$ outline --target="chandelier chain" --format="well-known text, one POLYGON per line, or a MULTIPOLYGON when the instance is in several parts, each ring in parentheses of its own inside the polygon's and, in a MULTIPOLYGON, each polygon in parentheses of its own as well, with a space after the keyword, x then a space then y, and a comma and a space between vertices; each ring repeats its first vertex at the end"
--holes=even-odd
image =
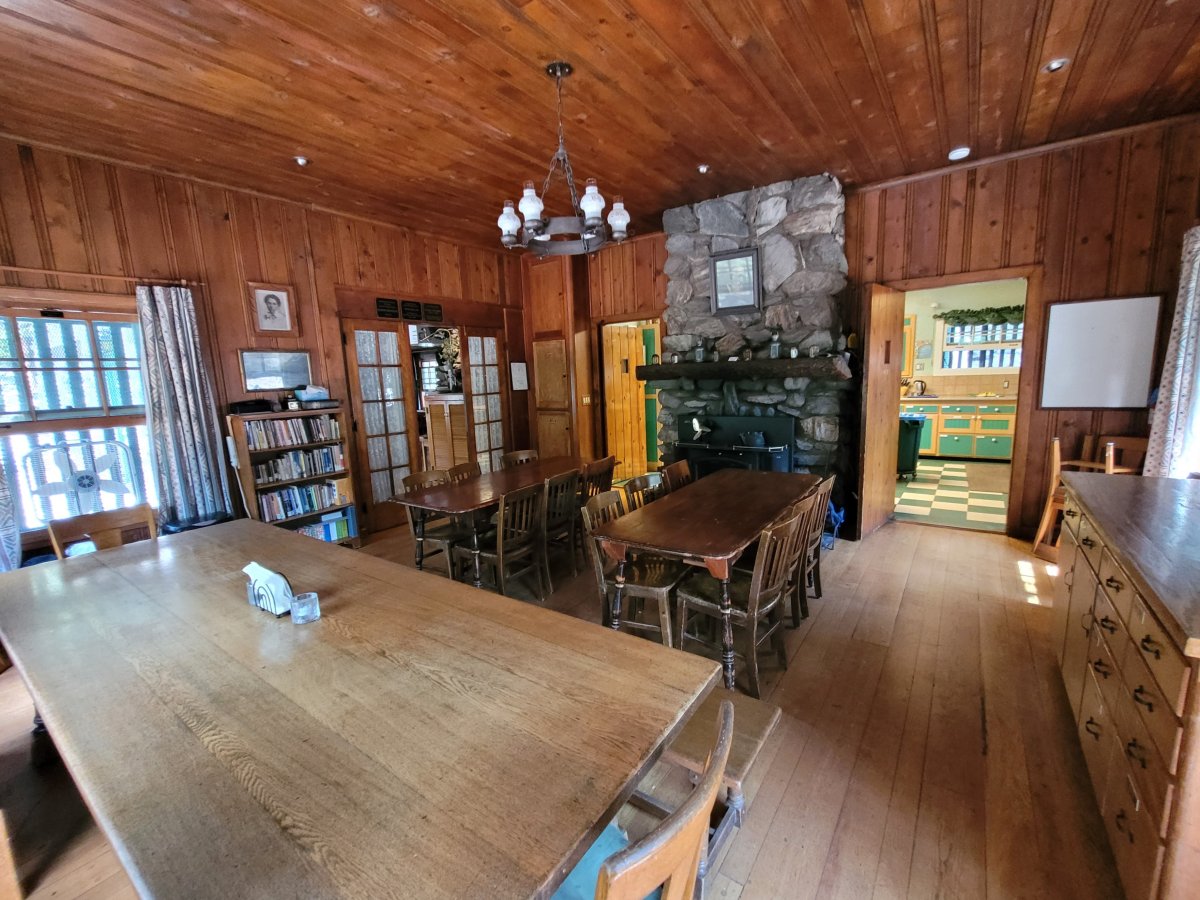
POLYGON ((582 216, 575 179, 565 144, 565 130, 563 121, 562 74, 555 74, 557 103, 556 101, 558 147, 551 160, 550 166, 543 184, 541 195, 544 202, 556 171, 561 169, 569 192, 573 212, 577 216, 582 216))

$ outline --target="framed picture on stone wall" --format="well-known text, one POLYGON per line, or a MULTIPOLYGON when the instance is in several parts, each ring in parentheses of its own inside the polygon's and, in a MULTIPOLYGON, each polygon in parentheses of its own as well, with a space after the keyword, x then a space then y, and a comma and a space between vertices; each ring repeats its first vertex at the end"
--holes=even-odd
POLYGON ((711 299, 712 314, 719 315, 741 313, 758 309, 761 304, 761 281, 759 251, 757 247, 715 254, 710 257, 711 299))

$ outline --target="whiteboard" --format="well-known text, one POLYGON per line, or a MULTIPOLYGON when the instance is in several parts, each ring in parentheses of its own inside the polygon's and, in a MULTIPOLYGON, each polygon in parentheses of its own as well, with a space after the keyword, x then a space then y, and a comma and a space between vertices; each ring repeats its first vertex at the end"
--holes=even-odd
POLYGON ((1148 405, 1161 297, 1153 296, 1078 302, 1053 303, 1049 307, 1041 398, 1042 408, 1144 408, 1148 405))

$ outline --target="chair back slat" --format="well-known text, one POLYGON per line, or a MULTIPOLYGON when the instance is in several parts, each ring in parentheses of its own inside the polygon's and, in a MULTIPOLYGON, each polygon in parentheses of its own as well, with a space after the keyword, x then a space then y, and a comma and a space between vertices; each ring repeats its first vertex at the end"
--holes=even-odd
POLYGON ((142 540, 157 539, 157 524, 153 508, 147 504, 139 504, 130 507, 81 515, 49 522, 47 528, 52 547, 58 559, 65 559, 67 548, 72 544, 88 539, 100 550, 111 549, 142 540))
POLYGON ((625 492, 627 509, 631 512, 642 507, 661 496, 660 483, 653 475, 645 474, 631 479, 625 483, 623 487, 625 492))
POLYGON ((808 529, 806 533, 806 544, 809 551, 816 551, 823 537, 828 507, 835 479, 835 475, 829 475, 817 485, 814 491, 814 506, 808 524, 808 529))
POLYGON ((580 482, 580 470, 574 470, 545 480, 545 526, 548 533, 570 524, 578 510, 577 500, 580 482))
POLYGON ((531 543, 540 537, 543 508, 544 484, 537 484, 506 494, 501 498, 497 520, 498 544, 498 553, 503 554, 506 549, 513 550, 531 543))
MULTIPOLYGON (((449 476, 447 470, 431 469, 425 471, 412 473, 403 477, 402 482, 403 494, 406 495, 425 488, 449 483, 449 476)), ((406 511, 406 525, 415 542, 416 532, 413 510, 409 507, 406 511)))
POLYGON ((450 468, 447 472, 449 483, 458 483, 482 474, 481 468, 478 462, 464 462, 450 468))
POLYGON ((601 866, 595 894, 596 900, 641 900, 661 886, 661 900, 683 900, 694 895, 700 859, 706 851, 710 818, 728 761, 733 736, 734 710, 731 701, 723 700, 720 705, 717 740, 699 783, 679 808, 642 839, 612 856, 601 866))
POLYGON ((817 497, 813 492, 791 507, 790 511, 763 530, 759 537, 757 554, 752 575, 747 607, 747 615, 752 618, 757 617, 759 609, 777 599, 783 594, 796 559, 798 546, 806 538, 800 528, 801 520, 807 518, 817 497))
POLYGON ((509 452, 501 455, 501 468, 506 469, 521 465, 530 463, 538 459, 538 451, 530 449, 509 452))
POLYGON ((687 460, 679 460, 665 467, 662 471, 663 481, 668 491, 674 491, 691 483, 694 479, 687 460))
POLYGON ((581 480, 580 501, 581 505, 589 499, 607 491, 611 490, 616 463, 616 457, 611 455, 605 458, 588 463, 581 470, 581 480))
POLYGON ((1135 473, 1140 473, 1145 460, 1148 447, 1148 438, 1133 436, 1107 435, 1100 435, 1097 439, 1098 448, 1096 461, 1106 461, 1105 453, 1111 444, 1112 450, 1111 464, 1117 466, 1132 468, 1135 473))

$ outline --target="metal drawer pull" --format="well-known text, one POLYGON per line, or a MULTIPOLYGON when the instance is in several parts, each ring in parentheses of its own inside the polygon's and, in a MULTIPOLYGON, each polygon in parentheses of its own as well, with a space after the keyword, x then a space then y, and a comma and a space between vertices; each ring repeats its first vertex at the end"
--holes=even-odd
POLYGON ((1082 537, 1079 543, 1086 547, 1091 548, 1095 547, 1096 545, 1094 540, 1087 536, 1082 537))
POLYGON ((1148 654, 1153 655, 1156 660, 1161 660, 1161 652, 1159 648, 1161 646, 1151 635, 1147 634, 1140 642, 1141 649, 1148 654))
POLYGON ((1079 514, 1077 510, 1073 509, 1066 509, 1063 514, 1068 517, 1075 517, 1079 514))
POLYGON ((1097 623, 1099 626, 1110 634, 1115 634, 1118 625, 1106 616, 1103 616, 1097 623))
POLYGON ((1092 662, 1093 670, 1098 674, 1107 679, 1112 673, 1108 665, 1101 659, 1098 659, 1092 662))
POLYGON ((1139 764, 1143 769, 1147 769, 1147 758, 1145 754, 1145 748, 1143 748, 1135 737, 1127 743, 1125 751, 1127 756, 1139 764))
POLYGON ((1128 837, 1130 844, 1134 843, 1134 836, 1132 830, 1127 830, 1125 823, 1128 817, 1124 809, 1120 809, 1115 818, 1115 824, 1118 831, 1128 837))
POLYGON ((1113 576, 1109 576, 1105 581, 1105 585, 1115 591, 1121 591, 1123 588, 1123 584, 1113 576))
POLYGON ((1143 686, 1139 685, 1133 692, 1133 697, 1134 701, 1146 707, 1149 712, 1154 712, 1154 705, 1153 701, 1145 699, 1144 695, 1149 693, 1143 686))
POLYGON ((1098 723, 1096 723, 1093 717, 1090 717, 1084 725, 1085 731, 1099 741, 1101 737, 1101 732, 1098 723), (1092 730, 1094 726, 1096 730, 1092 730))

